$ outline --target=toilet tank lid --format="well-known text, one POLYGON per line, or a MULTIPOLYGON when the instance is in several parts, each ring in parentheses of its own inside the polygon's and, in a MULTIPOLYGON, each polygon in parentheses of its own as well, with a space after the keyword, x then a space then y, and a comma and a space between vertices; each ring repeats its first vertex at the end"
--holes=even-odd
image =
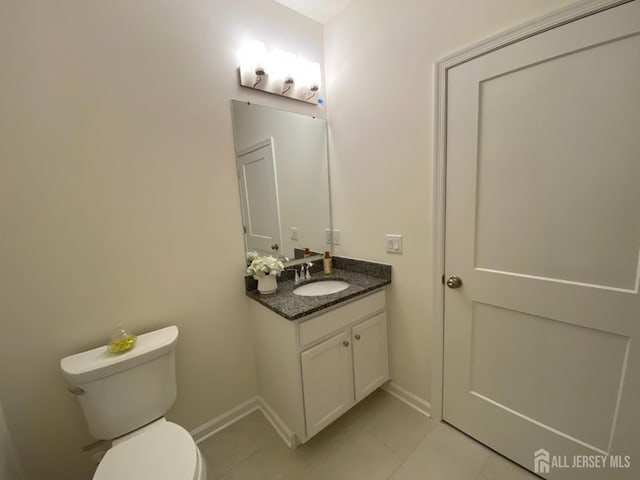
POLYGON ((106 346, 99 347, 91 350, 66 357, 61 360, 60 364, 64 377, 73 385, 85 384, 114 374, 148 362, 173 350, 178 338, 178 327, 170 326, 138 336, 135 347, 128 351, 116 354, 108 352, 106 346))

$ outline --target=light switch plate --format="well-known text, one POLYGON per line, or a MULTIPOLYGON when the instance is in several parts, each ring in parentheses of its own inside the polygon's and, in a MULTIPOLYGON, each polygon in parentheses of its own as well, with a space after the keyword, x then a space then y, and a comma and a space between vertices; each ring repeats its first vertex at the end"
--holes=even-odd
POLYGON ((385 236, 386 248, 386 252, 389 253, 401 254, 403 249, 403 236, 399 234, 386 234, 385 236))
MULTIPOLYGON (((341 241, 341 231, 338 229, 333 229, 333 244, 338 245, 340 245, 341 241)), ((325 240, 326 244, 331 244, 331 229, 326 228, 325 231, 325 240)))
POLYGON ((298 239, 298 231, 297 227, 290 227, 290 240, 295 241, 299 240, 298 239))
POLYGON ((334 229, 333 232, 333 244, 336 245, 340 245, 341 241, 341 231, 338 229, 334 229))

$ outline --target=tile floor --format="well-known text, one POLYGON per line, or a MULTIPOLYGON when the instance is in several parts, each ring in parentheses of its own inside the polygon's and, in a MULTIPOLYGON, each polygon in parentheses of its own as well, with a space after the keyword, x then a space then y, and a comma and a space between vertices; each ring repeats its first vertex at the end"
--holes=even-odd
POLYGON ((539 480, 539 478, 447 425, 430 420, 382 390, 378 390, 305 444, 291 451, 260 412, 255 412, 199 444, 207 463, 209 480, 360 480, 539 480))

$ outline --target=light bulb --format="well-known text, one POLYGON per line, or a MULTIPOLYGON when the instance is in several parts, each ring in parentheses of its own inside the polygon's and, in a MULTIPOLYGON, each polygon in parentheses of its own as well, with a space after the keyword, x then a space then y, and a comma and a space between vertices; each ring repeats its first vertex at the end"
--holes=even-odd
POLYGON ((273 78, 282 80, 290 84, 294 79, 294 71, 296 58, 294 54, 280 50, 274 50, 269 56, 268 65, 269 63, 269 73, 273 78))
POLYGON ((318 90, 321 84, 321 80, 320 65, 316 62, 309 61, 303 58, 299 58, 297 62, 297 76, 300 85, 304 85, 311 90, 316 91, 318 90))
POLYGON ((265 44, 259 41, 248 41, 243 44, 239 52, 240 69, 243 71, 249 70, 258 75, 264 75, 267 70, 266 61, 267 57, 265 44))

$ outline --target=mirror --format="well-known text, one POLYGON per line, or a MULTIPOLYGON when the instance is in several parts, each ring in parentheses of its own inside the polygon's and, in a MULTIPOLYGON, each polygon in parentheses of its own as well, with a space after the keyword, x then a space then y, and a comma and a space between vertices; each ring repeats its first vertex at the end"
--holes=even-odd
POLYGON ((327 132, 325 120, 239 101, 232 100, 232 108, 237 170, 240 190, 246 252, 255 251, 262 255, 272 255, 286 261, 302 258, 305 247, 315 254, 330 250, 325 231, 330 231, 329 179, 327 149, 327 132))

